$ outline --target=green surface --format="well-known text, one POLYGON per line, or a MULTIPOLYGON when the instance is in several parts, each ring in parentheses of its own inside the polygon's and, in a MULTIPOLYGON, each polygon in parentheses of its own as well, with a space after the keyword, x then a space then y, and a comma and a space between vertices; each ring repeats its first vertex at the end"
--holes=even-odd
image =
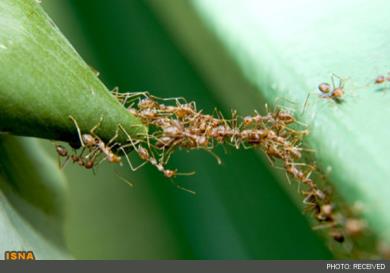
MULTIPOLYGON (((0 3, 0 98, 1 103, 0 112, 0 131, 21 135, 68 141, 78 142, 75 125, 68 119, 70 114, 77 120, 82 131, 89 131, 103 117, 103 122, 96 132, 104 139, 111 139, 115 132, 117 124, 121 123, 133 136, 144 129, 136 119, 128 113, 113 97, 88 65, 82 60, 78 54, 43 11, 38 2, 33 0, 5 0, 0 3)), ((122 133, 118 140, 126 140, 122 133)))
MULTIPOLYGON (((385 125, 390 113, 387 105, 389 100, 388 85, 383 88, 374 87, 373 82, 378 74, 384 74, 388 72, 389 38, 390 22, 387 11, 390 4, 386 1, 274 1, 270 2, 254 1, 215 1, 195 0, 188 3, 176 5, 172 13, 169 7, 176 1, 163 5, 159 2, 154 5, 184 48, 191 47, 190 56, 205 75, 211 73, 216 77, 230 77, 224 70, 216 71, 215 67, 226 62, 223 58, 212 59, 207 57, 214 54, 220 56, 219 52, 227 52, 229 61, 236 64, 241 70, 241 81, 256 88, 265 100, 272 103, 279 97, 279 103, 283 103, 283 98, 295 102, 298 114, 302 111, 305 98, 310 93, 309 104, 301 120, 308 124, 311 134, 309 138, 310 144, 316 151, 316 158, 323 170, 330 170, 329 178, 343 198, 351 204, 358 201, 363 207, 364 213, 372 229, 383 239, 390 241, 389 186, 390 170, 387 166, 390 147, 388 140, 389 131, 385 125), (347 79, 344 100, 341 104, 320 98, 316 89, 319 83, 330 80, 332 72, 347 79), (208 30, 207 36, 200 30, 208 30)), ((223 91, 220 87, 220 97, 230 94, 232 90, 223 91)), ((241 94, 251 95, 244 90, 240 90, 241 94)))
MULTIPOLYGON (((311 230, 304 216, 281 188, 265 162, 252 151, 230 151, 224 156, 222 149, 217 151, 223 158, 224 164, 220 167, 210 155, 199 152, 189 153, 181 152, 174 157, 170 166, 186 171, 196 170, 196 176, 180 178, 174 181, 198 192, 196 197, 179 190, 150 166, 134 174, 124 167, 120 173, 134 183, 135 187, 131 188, 118 180, 111 169, 100 168, 96 177, 74 167, 67 169, 70 185, 70 196, 69 220, 66 227, 69 246, 77 258, 148 258, 225 259, 229 258, 286 259, 318 259, 331 257, 323 243, 311 230)), ((170 34, 157 19, 148 2, 138 1, 113 1, 108 4, 105 0, 93 1, 59 1, 44 3, 60 28, 91 65, 101 72, 101 77, 109 87, 118 86, 127 91, 148 90, 159 97, 184 96, 191 100, 196 100, 199 108, 210 112, 214 106, 222 107, 225 112, 236 105, 230 105, 213 93, 214 86, 201 76, 185 52, 178 48, 170 34)), ((245 101, 254 107, 257 103, 251 99, 245 101)))
POLYGON ((64 259, 72 257, 66 251, 66 247, 64 243, 63 225, 64 221, 64 210, 66 191, 65 177, 56 166, 56 162, 46 154, 36 140, 25 138, 24 139, 10 136, 0 136, 0 243, 1 254, 5 251, 19 250, 33 251, 36 259, 64 259))
MULTIPOLYGON (((64 246, 63 229, 66 243, 73 257, 87 259, 322 259, 331 257, 323 242, 311 229, 306 218, 277 181, 267 162, 253 151, 216 150, 223 158, 224 164, 220 167, 209 154, 199 152, 187 153, 182 151, 173 157, 170 167, 184 171, 197 171, 195 176, 179 178, 173 181, 198 192, 195 196, 179 190, 150 166, 132 174, 129 168, 102 164, 94 174, 69 163, 65 172, 69 182, 69 198, 66 197, 65 179, 56 166, 55 153, 52 143, 45 141, 53 156, 50 160, 35 140, 3 136, 0 143, 0 212, 1 250, 33 250, 38 258, 69 258, 64 246), (135 185, 132 189, 118 177, 129 179, 135 185)), ((39 6, 38 1, 4 0, 0 2, 0 130, 15 134, 70 141, 76 139, 75 129, 67 115, 72 115, 78 120, 82 131, 87 131, 104 115, 104 121, 99 134, 104 140, 111 137, 119 122, 135 134, 140 124, 116 102, 92 70, 79 56, 72 46, 94 67, 101 72, 103 80, 111 90, 116 85, 127 91, 148 90, 161 97, 183 96, 196 101, 199 108, 209 112, 217 105, 227 114, 233 106, 248 112, 263 105, 258 86, 267 87, 269 83, 280 72, 282 63, 266 53, 278 50, 272 46, 253 44, 245 51, 229 44, 230 39, 212 46, 218 54, 208 51, 210 43, 216 40, 212 32, 207 32, 213 38, 187 47, 179 46, 173 36, 198 28, 204 19, 195 22, 185 20, 187 12, 194 14, 195 9, 187 4, 166 6, 164 10, 173 21, 182 18, 176 29, 166 29, 161 20, 153 10, 164 5, 166 0, 150 1, 44 1, 45 7, 73 46, 62 35, 39 6), (264 67, 255 69, 245 63, 249 53, 263 49, 264 67), (267 66, 270 61, 275 67, 261 77, 255 75, 267 66), (243 81, 242 70, 247 78, 243 81), (202 51, 208 54, 193 54, 202 51)), ((212 10, 230 6, 216 1, 208 11, 210 26, 218 25, 212 10)), ((271 101, 278 93, 269 96, 263 91, 266 101, 271 101)), ((199 2, 199 11, 208 6, 206 2, 199 2)), ((288 84, 297 77, 284 76, 288 84)))

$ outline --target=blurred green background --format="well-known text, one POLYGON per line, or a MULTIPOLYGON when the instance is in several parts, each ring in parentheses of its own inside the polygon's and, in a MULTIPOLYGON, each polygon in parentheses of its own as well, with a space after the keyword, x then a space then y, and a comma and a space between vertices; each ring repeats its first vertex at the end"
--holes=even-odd
MULTIPOLYGON (((271 171, 266 161, 253 151, 237 151, 229 149, 227 154, 220 148, 217 153, 223 158, 223 165, 219 166, 209 154, 202 152, 178 152, 169 165, 182 171, 197 171, 195 176, 178 178, 174 181, 198 193, 194 196, 178 189, 155 170, 148 166, 135 173, 126 167, 119 168, 104 164, 93 174, 69 164, 66 169, 70 190, 68 214, 66 225, 66 239, 73 257, 83 259, 325 259, 331 257, 322 240, 311 229, 306 218, 271 171), (116 171, 135 185, 131 188, 117 177, 116 171)), ((83 58, 101 73, 101 79, 110 89, 117 85, 124 91, 148 90, 157 96, 168 97, 184 96, 190 100, 196 100, 199 109, 210 111, 216 106, 228 112, 230 107, 219 102, 211 91, 211 86, 196 70, 189 60, 174 42, 172 36, 159 20, 148 1, 134 0, 123 0, 107 1, 47 0, 42 3, 45 9, 83 58)), ((54 157, 54 148, 46 142, 54 157)))

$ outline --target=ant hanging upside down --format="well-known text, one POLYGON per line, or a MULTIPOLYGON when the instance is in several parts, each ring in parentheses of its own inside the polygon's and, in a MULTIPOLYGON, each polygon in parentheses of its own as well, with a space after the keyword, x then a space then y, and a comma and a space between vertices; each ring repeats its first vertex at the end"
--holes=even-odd
POLYGON ((99 122, 99 123, 90 130, 89 134, 82 134, 79 126, 75 118, 69 115, 69 119, 72 120, 77 130, 82 150, 78 155, 75 151, 71 156, 67 150, 63 145, 56 144, 56 151, 60 158, 64 156, 65 160, 61 165, 60 163, 60 168, 64 168, 69 159, 80 166, 84 167, 87 169, 94 169, 92 168, 99 165, 106 160, 112 163, 121 164, 121 157, 116 154, 112 151, 113 147, 117 145, 117 143, 113 143, 118 136, 118 129, 115 135, 109 140, 107 144, 99 137, 95 134, 95 130, 99 127, 103 119, 102 117, 99 122), (103 157, 98 164, 95 164, 96 159, 101 155, 103 155, 103 157), (88 154, 84 155, 87 150, 88 154))

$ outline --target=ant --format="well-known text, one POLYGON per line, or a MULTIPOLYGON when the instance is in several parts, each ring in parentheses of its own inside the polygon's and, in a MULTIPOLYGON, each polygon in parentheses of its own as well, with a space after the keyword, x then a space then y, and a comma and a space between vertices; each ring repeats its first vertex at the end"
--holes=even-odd
POLYGON ((62 169, 64 168, 69 158, 69 154, 67 149, 63 146, 59 144, 55 144, 56 151, 58 156, 58 160, 59 168, 62 169), (61 163, 61 157, 64 157, 65 159, 63 163, 61 163))
POLYGON ((378 76, 375 80, 375 84, 381 84, 385 82, 385 77, 382 75, 378 76))
MULTIPOLYGON (((386 82, 390 82, 390 72, 389 72, 387 77, 383 76, 385 75, 380 75, 376 78, 374 83, 377 85, 381 85, 382 87, 377 91, 384 91, 389 88, 382 85, 386 82)), ((383 94, 385 94, 384 92, 383 94)))
POLYGON ((78 165, 87 168, 85 169, 89 169, 93 168, 94 164, 94 162, 93 160, 89 160, 85 161, 82 157, 76 154, 69 155, 69 153, 67 149, 63 146, 58 144, 55 144, 57 155, 58 153, 59 159, 59 166, 62 170, 64 168, 69 159, 71 159, 73 163, 77 163, 78 165), (60 157, 65 157, 65 161, 61 164, 60 159, 60 157))
POLYGON ((329 98, 333 99, 337 102, 341 102, 341 99, 344 95, 344 90, 345 80, 334 74, 333 73, 331 77, 332 85, 328 83, 324 82, 319 85, 318 88, 321 93, 320 97, 325 98, 329 98), (334 78, 338 78, 339 82, 338 86, 336 86, 334 78))
POLYGON ((89 134, 82 134, 79 126, 75 118, 69 115, 69 117, 73 122, 77 130, 81 146, 84 147, 79 159, 75 157, 74 159, 76 162, 80 162, 81 155, 83 154, 85 147, 91 152, 83 158, 87 159, 85 167, 89 168, 93 168, 95 159, 102 153, 105 157, 100 161, 98 165, 103 161, 106 160, 112 163, 121 163, 121 157, 115 154, 112 150, 113 147, 117 145, 117 142, 111 145, 118 136, 119 128, 117 128, 115 135, 111 138, 107 144, 106 144, 95 134, 95 130, 100 126, 103 120, 103 117, 101 117, 100 121, 91 129, 89 134))
POLYGON ((346 220, 345 225, 346 231, 349 235, 353 236, 357 236, 361 234, 364 229, 366 228, 366 224, 363 220, 353 219, 351 218, 346 220))
POLYGON ((375 80, 375 84, 381 84, 385 82, 385 81, 389 81, 390 83, 390 72, 387 73, 388 76, 386 77, 383 75, 376 76, 378 77, 375 80))
POLYGON ((157 161, 157 160, 154 155, 149 153, 147 149, 140 145, 136 145, 136 144, 131 137, 124 128, 120 125, 119 127, 128 138, 130 144, 127 144, 120 147, 119 148, 124 154, 132 170, 135 171, 142 167, 144 165, 149 162, 152 165, 157 168, 158 171, 162 172, 165 177, 169 178, 173 178, 177 176, 178 175, 194 175, 195 173, 196 172, 184 173, 178 173, 177 170, 173 170, 167 169, 164 168, 164 161, 157 161), (129 158, 124 148, 129 147, 127 146, 132 146, 135 151, 136 151, 138 155, 144 162, 140 165, 136 167, 134 167, 129 158))

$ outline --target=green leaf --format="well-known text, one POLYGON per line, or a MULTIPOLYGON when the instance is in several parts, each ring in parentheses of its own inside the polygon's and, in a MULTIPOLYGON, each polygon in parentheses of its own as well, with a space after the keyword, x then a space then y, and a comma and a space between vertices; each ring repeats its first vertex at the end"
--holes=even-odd
MULTIPOLYGON (((78 141, 75 126, 69 118, 70 114, 78 121, 81 131, 89 131, 103 116, 103 121, 97 132, 102 139, 107 140, 112 138, 119 123, 123 125, 133 137, 137 137, 137 133, 144 133, 145 129, 138 120, 127 112, 115 99, 97 77, 96 73, 85 63, 44 12, 37 1, 29 0, 5 0, 0 2, 0 130, 14 134, 75 142, 78 141)), ((117 141, 126 141, 125 137, 122 133, 117 141)))
MULTIPOLYGON (((215 152, 222 157, 223 165, 218 165, 212 156, 204 152, 178 152, 172 159, 170 167, 183 171, 197 171, 195 176, 178 177, 174 182, 198 192, 195 197, 177 189, 150 165, 133 174, 124 168, 121 174, 134 183, 134 188, 129 191, 124 183, 117 183, 101 172, 88 183, 86 176, 74 173, 74 213, 79 216, 74 220, 70 233, 75 251, 83 258, 97 257, 106 258, 122 257, 126 258, 233 259, 322 259, 331 257, 320 238, 312 231, 304 216, 280 187, 268 168, 268 162, 261 159, 251 150, 234 151, 229 149, 227 155, 221 148, 215 152), (143 197, 149 198, 146 202, 137 201, 143 197), (85 192, 89 193, 88 201, 85 200, 85 192), (156 221, 161 221, 156 227, 156 221), (103 195, 105 202, 101 202, 103 195)), ((242 90, 250 85, 235 80, 231 73, 220 78, 200 75, 198 71, 207 72, 194 66, 196 59, 188 60, 187 52, 180 49, 172 39, 171 35, 160 22, 149 5, 158 2, 165 6, 166 1, 113 1, 108 4, 105 0, 94 1, 92 13, 89 1, 67 0, 59 8, 60 18, 64 17, 63 12, 68 5, 72 8, 68 19, 77 14, 76 21, 69 24, 82 32, 87 45, 77 44, 78 38, 65 21, 61 27, 78 48, 88 48, 87 53, 97 58, 95 62, 107 82, 135 90, 149 89, 155 96, 172 97, 182 96, 197 103, 198 109, 211 113, 216 106, 228 112, 235 106, 234 102, 244 100, 248 105, 244 110, 251 111, 259 102, 243 95, 242 90), (215 85, 210 85, 214 80, 231 84, 231 94, 215 96, 212 92, 215 85), (231 99, 231 104, 222 104, 231 99)), ((189 1, 173 1, 165 7, 171 12, 189 1)), ((224 64, 220 66, 208 63, 217 70, 224 71, 232 67, 224 64)), ((207 59, 213 61, 220 56, 221 51, 216 51, 207 59)), ((192 21, 182 21, 186 29, 191 26, 192 21)), ((199 47, 200 51, 207 52, 207 47, 199 47)), ((51 15, 58 21, 54 11, 51 15)), ((190 31, 189 36, 196 34, 190 31)))
POLYGON ((0 252, 15 250, 32 250, 37 259, 62 259, 71 257, 66 252, 64 242, 63 233, 64 209, 66 194, 65 178, 54 162, 42 149, 36 140, 2 135, 0 139, 0 221, 0 252))
MULTIPOLYGON (((189 49, 194 61, 207 77, 228 79, 232 76, 243 85, 252 86, 265 101, 273 104, 277 98, 282 105, 284 100, 293 101, 297 113, 302 113, 307 95, 311 94, 301 121, 308 124, 311 134, 309 138, 310 144, 316 151, 316 158, 322 170, 330 170, 328 177, 337 191, 351 205, 358 203, 371 228, 380 239, 390 244, 390 198, 390 188, 387 184, 390 177, 390 169, 387 165, 390 146, 386 122, 390 117, 389 104, 389 85, 385 84, 382 88, 376 88, 373 83, 377 75, 388 73, 388 47, 390 40, 387 34, 390 29, 387 10, 390 4, 386 1, 298 1, 272 1, 265 4, 259 1, 216 1, 194 0, 180 5, 154 2, 156 9, 172 30, 175 26, 175 32, 183 47, 189 49), (330 82, 332 72, 346 79, 345 95, 342 103, 320 97, 316 87, 322 82, 330 82), (238 74, 232 74, 228 63, 237 68, 238 74), (170 9, 174 6, 174 12, 170 9)), ((254 100, 258 99, 249 89, 234 90, 220 82, 214 82, 218 87, 218 95, 231 100, 235 91, 237 97, 247 96, 254 100)), ((237 98, 236 105, 241 103, 237 98)), ((246 107, 242 103, 239 108, 246 107)))

